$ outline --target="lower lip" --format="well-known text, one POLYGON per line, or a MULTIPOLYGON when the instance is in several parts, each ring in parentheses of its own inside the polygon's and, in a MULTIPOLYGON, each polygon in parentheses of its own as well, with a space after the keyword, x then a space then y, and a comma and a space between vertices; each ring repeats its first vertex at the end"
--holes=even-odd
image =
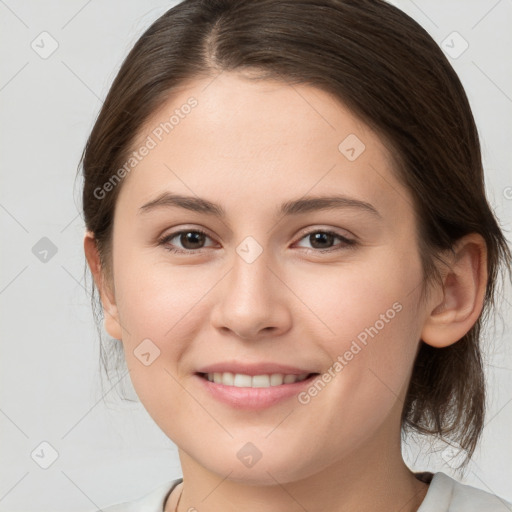
POLYGON ((318 374, 313 374, 302 381, 263 388, 239 387, 220 384, 209 381, 195 373, 195 378, 199 380, 201 385, 215 398, 220 401, 233 407, 241 409, 254 410, 264 409, 296 395, 311 384, 318 374))

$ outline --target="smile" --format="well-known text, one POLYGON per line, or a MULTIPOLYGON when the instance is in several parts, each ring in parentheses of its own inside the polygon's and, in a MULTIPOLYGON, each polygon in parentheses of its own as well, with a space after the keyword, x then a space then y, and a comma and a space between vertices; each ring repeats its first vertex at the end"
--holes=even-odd
POLYGON ((295 375, 289 374, 271 374, 255 375, 237 374, 229 372, 215 373, 197 373, 193 375, 205 393, 211 398, 237 409, 254 410, 259 410, 283 403, 288 399, 296 396, 310 385, 319 374, 315 373, 295 375))
POLYGON ((245 374, 226 372, 216 372, 212 373, 202 374, 208 381, 229 386, 241 387, 262 388, 286 384, 290 384, 304 380, 311 374, 306 373, 298 375, 290 374, 280 374, 280 373, 256 375, 253 376, 245 374))

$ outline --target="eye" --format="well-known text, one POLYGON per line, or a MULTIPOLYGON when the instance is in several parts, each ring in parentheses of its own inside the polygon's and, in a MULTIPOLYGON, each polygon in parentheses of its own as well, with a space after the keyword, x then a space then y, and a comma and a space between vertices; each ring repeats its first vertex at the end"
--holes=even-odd
MULTIPOLYGON (((187 254, 191 254, 204 248, 205 239, 211 239, 204 230, 196 229, 185 229, 168 234, 159 240, 158 244, 164 246, 165 249, 173 253, 187 254), (171 241, 176 240, 183 248, 175 247, 176 243, 171 241)), ((354 246, 358 243, 355 240, 347 238, 333 231, 319 230, 315 230, 305 234, 300 240, 308 239, 312 245, 312 249, 305 248, 310 252, 318 252, 322 253, 335 251, 354 246), (332 243, 337 239, 342 242, 336 246, 332 247, 332 243)))
POLYGON ((163 245, 167 251, 175 253, 190 253, 203 248, 202 246, 206 238, 210 238, 204 231, 197 229, 186 229, 169 234, 159 240, 159 245, 163 245), (181 243, 184 249, 175 248, 171 242, 173 239, 178 239, 179 243, 181 243))
POLYGON ((307 232, 300 240, 308 239, 312 246, 314 251, 309 252, 330 252, 343 249, 349 247, 355 246, 357 243, 355 240, 347 238, 333 231, 319 230, 307 232), (332 247, 332 244, 336 238, 341 241, 341 247, 332 247))

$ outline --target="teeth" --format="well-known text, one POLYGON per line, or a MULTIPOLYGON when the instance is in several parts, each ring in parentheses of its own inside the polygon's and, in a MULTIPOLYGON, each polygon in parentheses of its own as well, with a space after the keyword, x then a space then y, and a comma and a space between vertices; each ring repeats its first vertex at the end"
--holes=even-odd
POLYGON ((306 379, 309 374, 305 373, 300 375, 282 374, 260 375, 251 376, 243 374, 234 374, 230 372, 219 373, 218 372, 205 374, 208 381, 220 384, 238 387, 251 387, 255 388, 260 387, 265 387, 276 386, 284 384, 289 384, 306 379))

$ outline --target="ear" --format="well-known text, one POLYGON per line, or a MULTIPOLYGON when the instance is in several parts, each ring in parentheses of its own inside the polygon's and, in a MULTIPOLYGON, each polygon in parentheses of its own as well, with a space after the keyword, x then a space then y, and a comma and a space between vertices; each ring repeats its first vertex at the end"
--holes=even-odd
POLYGON ((122 333, 117 306, 116 306, 114 293, 109 283, 101 266, 101 262, 97 245, 93 232, 87 231, 84 237, 84 250, 87 261, 93 275, 94 280, 99 292, 104 313, 105 330, 112 338, 122 340, 122 333))
POLYGON ((454 246, 454 252, 447 252, 450 269, 443 269, 442 274, 443 282, 437 286, 437 293, 432 293, 429 305, 430 312, 424 323, 421 338, 426 344, 439 348, 446 347, 460 340, 473 326, 477 321, 482 311, 487 283, 487 249, 485 241, 481 235, 472 233, 460 239, 454 246))

